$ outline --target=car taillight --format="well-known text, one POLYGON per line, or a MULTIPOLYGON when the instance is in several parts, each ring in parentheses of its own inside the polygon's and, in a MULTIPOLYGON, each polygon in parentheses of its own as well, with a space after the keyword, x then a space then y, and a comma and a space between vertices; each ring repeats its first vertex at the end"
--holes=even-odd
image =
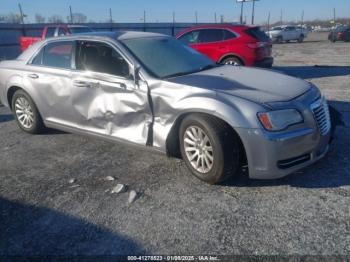
POLYGON ((246 45, 250 48, 255 49, 259 48, 263 48, 267 47, 267 44, 263 42, 257 42, 253 43, 249 43, 246 45))

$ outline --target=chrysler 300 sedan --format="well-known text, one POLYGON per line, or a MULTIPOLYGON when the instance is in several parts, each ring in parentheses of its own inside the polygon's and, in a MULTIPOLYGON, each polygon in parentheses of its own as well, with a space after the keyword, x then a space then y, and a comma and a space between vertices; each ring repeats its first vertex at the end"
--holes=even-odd
POLYGON ((125 142, 165 153, 174 157, 181 157, 195 176, 209 183, 217 183, 237 172, 242 164, 247 165, 250 177, 256 179, 267 179, 283 177, 320 159, 327 153, 331 127, 328 105, 318 88, 308 82, 271 71, 237 66, 217 65, 208 58, 175 39, 166 35, 138 32, 108 32, 48 39, 35 44, 15 60, 0 62, 0 96, 2 103, 11 108, 20 128, 29 133, 40 133, 47 127, 103 138, 112 141, 125 142))

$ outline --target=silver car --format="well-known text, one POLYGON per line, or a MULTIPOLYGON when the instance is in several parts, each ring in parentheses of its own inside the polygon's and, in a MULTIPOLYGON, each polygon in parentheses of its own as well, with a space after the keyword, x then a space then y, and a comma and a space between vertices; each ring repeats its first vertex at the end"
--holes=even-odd
POLYGON ((2 103, 11 108, 20 128, 29 133, 40 133, 47 127, 103 138, 112 141, 125 142, 165 153, 170 156, 182 158, 195 176, 209 183, 217 183, 236 173, 242 165, 247 165, 250 177, 256 179, 269 179, 282 177, 311 164, 323 157, 328 149, 331 127, 328 105, 318 88, 308 82, 271 71, 252 68, 216 65, 210 59, 171 37, 165 35, 139 32, 110 32, 48 39, 34 45, 15 60, 0 62, 0 96, 2 103))

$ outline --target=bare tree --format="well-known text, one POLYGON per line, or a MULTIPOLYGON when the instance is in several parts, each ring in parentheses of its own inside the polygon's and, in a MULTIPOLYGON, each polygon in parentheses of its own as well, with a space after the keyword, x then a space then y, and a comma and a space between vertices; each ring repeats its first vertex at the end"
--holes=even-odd
POLYGON ((46 19, 45 17, 40 14, 35 14, 35 22, 38 23, 45 23, 46 19))
POLYGON ((0 22, 5 23, 13 23, 17 24, 21 23, 21 16, 19 14, 9 13, 11 14, 4 15, 0 15, 0 22))
POLYGON ((71 20, 70 16, 67 16, 67 21, 74 23, 79 23, 77 24, 86 23, 88 19, 87 20, 87 16, 81 13, 73 13, 72 16, 73 21, 69 21, 71 20))
POLYGON ((48 18, 48 22, 51 23, 62 23, 64 22, 63 18, 59 15, 55 15, 57 14, 53 15, 48 18))

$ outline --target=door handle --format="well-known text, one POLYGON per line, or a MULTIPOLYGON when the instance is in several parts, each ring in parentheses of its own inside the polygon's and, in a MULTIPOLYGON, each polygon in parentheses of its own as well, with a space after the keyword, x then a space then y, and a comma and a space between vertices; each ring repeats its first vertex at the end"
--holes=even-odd
POLYGON ((37 79, 40 77, 36 74, 29 74, 28 77, 33 79, 37 79))
POLYGON ((74 86, 79 87, 93 88, 94 87, 93 83, 88 82, 84 81, 75 81, 73 82, 74 86))

